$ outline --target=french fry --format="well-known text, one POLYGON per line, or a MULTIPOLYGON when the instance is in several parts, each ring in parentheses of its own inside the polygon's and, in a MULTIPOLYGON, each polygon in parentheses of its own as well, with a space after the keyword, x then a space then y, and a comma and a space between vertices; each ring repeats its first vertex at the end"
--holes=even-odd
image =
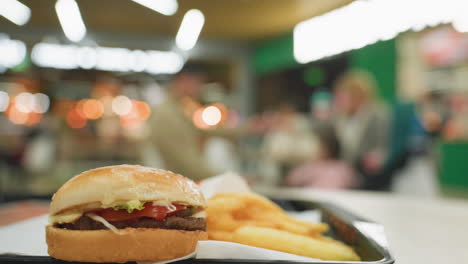
POLYGON ((273 227, 274 226, 279 229, 302 235, 311 236, 315 236, 322 233, 326 232, 329 228, 327 224, 321 223, 317 223, 307 222, 295 219, 289 216, 284 213, 257 213, 252 218, 258 221, 271 222, 273 227))
POLYGON ((234 242, 233 237, 234 233, 230 232, 220 231, 210 231, 209 229, 209 239, 216 240, 232 242, 234 242))
MULTIPOLYGON (((301 230, 308 230, 306 231, 305 231, 304 235, 316 235, 328 231, 329 227, 327 224, 323 223, 315 223, 303 221, 296 219, 293 218, 285 214, 275 220, 281 223, 287 223, 283 225, 285 225, 285 229, 284 230, 295 233, 297 232, 293 232, 295 226, 298 230, 300 225, 301 230), (289 226, 292 229, 288 229, 289 226)), ((299 233, 297 234, 301 234, 303 233, 299 233)))
POLYGON ((278 228, 278 229, 292 233, 305 236, 308 236, 315 233, 313 232, 307 227, 303 225, 299 225, 286 221, 276 220, 275 222, 278 228))
POLYGON ((353 251, 353 249, 343 244, 332 243, 313 238, 290 233, 285 231, 278 230, 270 228, 247 226, 243 226, 236 230, 233 235, 233 240, 238 243, 280 251, 308 257, 316 258, 324 260, 351 261, 355 261, 360 260, 359 256, 353 251))
POLYGON ((313 237, 328 230, 328 225, 321 223, 313 223, 301 221, 288 216, 284 211, 275 204, 267 199, 259 195, 243 193, 222 193, 214 196, 208 202, 207 215, 208 213, 208 225, 214 225, 213 229, 217 229, 225 231, 233 231, 236 227, 240 226, 239 222, 243 222, 248 221, 248 225, 256 226, 273 227, 293 233, 313 237), (229 216, 224 215, 229 214, 229 216))
POLYGON ((245 220, 243 221, 242 222, 242 226, 254 226, 261 227, 276 228, 276 226, 273 222, 267 221, 263 221, 249 220, 245 220))
POLYGON ((283 210, 277 205, 266 198, 262 196, 256 194, 250 193, 219 193, 214 196, 209 200, 216 200, 226 198, 233 198, 237 200, 244 201, 250 207, 254 207, 258 209, 261 208, 263 212, 264 211, 277 212, 283 212, 283 210))
POLYGON ((359 257, 352 248, 341 242, 323 235, 329 228, 327 224, 301 221, 288 215, 278 206, 263 196, 247 193, 222 193, 214 196, 208 200, 207 215, 206 221, 208 234, 210 239, 234 242, 281 251, 299 255, 323 259, 324 260, 359 260, 359 257))
POLYGON ((215 196, 215 197, 207 201, 207 210, 218 211, 232 211, 240 208, 245 207, 245 203, 243 200, 235 198, 236 197, 229 197, 215 196))
POLYGON ((233 219, 231 215, 222 213, 224 214, 218 214, 217 213, 216 218, 212 217, 208 217, 207 220, 207 229, 223 231, 233 231, 242 226, 242 223, 233 219))

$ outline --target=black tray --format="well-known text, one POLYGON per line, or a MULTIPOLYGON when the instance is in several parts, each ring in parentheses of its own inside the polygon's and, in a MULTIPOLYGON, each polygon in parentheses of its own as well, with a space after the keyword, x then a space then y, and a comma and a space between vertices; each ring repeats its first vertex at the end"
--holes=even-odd
MULTIPOLYGON (((351 263, 374 264, 390 264, 394 263, 394 259, 388 250, 385 236, 382 226, 378 224, 355 215, 331 203, 314 201, 290 200, 284 200, 272 199, 287 211, 301 211, 313 209, 317 209, 321 211, 322 217, 322 221, 329 224, 331 228, 327 235, 344 242, 353 247, 362 260, 357 262, 341 261, 327 261, 327 263, 338 264, 351 263)), ((188 259, 172 263, 183 264, 263 264, 269 263, 280 264, 293 263, 300 264, 303 262, 274 261, 268 260, 219 259, 188 259)), ((49 257, 37 256, 0 255, 0 263, 9 264, 24 264, 28 263, 35 264, 70 264, 79 262, 69 262, 57 260, 49 257)), ((306 262, 309 263, 324 263, 322 262, 306 262)))

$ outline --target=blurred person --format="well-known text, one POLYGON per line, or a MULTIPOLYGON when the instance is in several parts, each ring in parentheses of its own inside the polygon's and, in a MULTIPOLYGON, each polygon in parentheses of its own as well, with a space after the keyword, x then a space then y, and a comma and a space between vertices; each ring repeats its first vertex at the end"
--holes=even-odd
POLYGON ((431 137, 438 137, 441 133, 449 116, 447 109, 446 111, 445 101, 441 93, 437 91, 431 91, 423 95, 417 106, 417 114, 425 133, 431 137))
POLYGON ((368 72, 357 70, 352 70, 340 77, 335 84, 335 102, 336 116, 334 120, 335 129, 339 140, 342 146, 342 158, 351 164, 366 178, 363 183, 363 188, 377 188, 375 184, 379 181, 379 173, 382 169, 387 158, 388 150, 390 123, 390 113, 385 104, 379 101, 376 94, 376 84, 374 79, 368 72), (373 187, 366 186, 370 182, 373 187))
POLYGON ((315 123, 320 124, 327 124, 330 120, 333 108, 332 107, 332 96, 330 92, 324 88, 320 88, 322 89, 317 91, 312 94, 310 102, 311 110, 311 114, 315 123))
POLYGON ((24 129, 17 127, 5 120, 6 118, 0 118, 0 189, 0 193, 9 191, 21 184, 25 177, 24 169, 22 163, 26 147, 25 138, 25 133, 24 129))
POLYGON ((221 173, 210 166, 204 157, 202 142, 202 138, 209 136, 219 136, 234 139, 244 134, 250 128, 226 129, 221 128, 205 129, 201 129, 195 126, 192 120, 192 114, 199 106, 196 102, 201 91, 201 88, 204 83, 204 74, 201 69, 193 66, 187 66, 175 75, 169 85, 169 91, 165 99, 155 110, 151 118, 152 128, 152 139, 166 169, 185 175, 194 180, 199 180, 221 173))
POLYGON ((221 137, 211 137, 206 141, 204 151, 204 157, 205 159, 212 169, 219 171, 240 171, 240 162, 239 155, 237 155, 237 149, 235 145, 230 141, 221 137))
POLYGON ((422 95, 418 100, 415 106, 414 117, 412 121, 411 140, 410 151, 413 156, 424 156, 431 155, 433 140, 440 137, 446 130, 446 125, 451 125, 449 121, 449 114, 444 105, 442 94, 437 91, 429 91, 422 95))
POLYGON ((349 189, 358 186, 359 180, 353 169, 349 164, 342 160, 339 160, 341 150, 340 145, 332 127, 326 126, 322 126, 319 130, 319 146, 318 155, 311 156, 309 160, 303 163, 291 171, 285 180, 286 185, 298 187, 307 187, 329 189, 349 189))
POLYGON ((318 146, 316 137, 313 133, 310 122, 306 116, 297 112, 293 104, 284 103, 279 106, 278 111, 270 118, 269 131, 265 136, 263 147, 263 151, 266 158, 276 163, 280 171, 280 177, 284 177, 289 173, 290 169, 300 164, 311 157, 317 155, 318 146))
MULTIPOLYGON (((204 158, 212 169, 219 171, 241 171, 241 162, 239 152, 241 148, 234 144, 232 140, 218 136, 210 136, 204 143, 204 158)), ((230 98, 225 89, 221 83, 214 82, 212 83, 208 83, 203 86, 200 98, 205 104, 212 104, 217 106, 223 114, 221 124, 223 128, 232 127, 236 127, 239 121, 237 112, 233 110, 229 109, 230 98)))
POLYGON ((448 99, 448 108, 450 113, 447 119, 443 128, 442 135, 445 140, 452 141, 459 140, 468 139, 468 93, 465 91, 451 94, 448 99))
POLYGON ((55 128, 50 120, 49 116, 47 116, 42 124, 32 129, 28 135, 27 145, 24 156, 23 165, 30 173, 37 174, 51 169, 56 161, 57 140, 57 136, 55 128))

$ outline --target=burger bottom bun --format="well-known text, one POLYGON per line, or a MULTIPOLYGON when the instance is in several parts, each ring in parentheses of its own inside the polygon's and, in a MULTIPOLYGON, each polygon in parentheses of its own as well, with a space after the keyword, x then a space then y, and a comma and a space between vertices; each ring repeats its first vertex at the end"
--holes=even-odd
POLYGON ((179 258, 187 255, 195 251, 198 240, 205 240, 209 237, 205 231, 193 231, 175 230, 151 228, 133 228, 119 229, 125 233, 121 235, 115 233, 110 230, 71 230, 56 228, 49 225, 46 228, 46 241, 48 245, 48 251, 49 255, 57 259, 69 261, 88 262, 120 262, 120 263, 132 261, 159 261, 179 258))

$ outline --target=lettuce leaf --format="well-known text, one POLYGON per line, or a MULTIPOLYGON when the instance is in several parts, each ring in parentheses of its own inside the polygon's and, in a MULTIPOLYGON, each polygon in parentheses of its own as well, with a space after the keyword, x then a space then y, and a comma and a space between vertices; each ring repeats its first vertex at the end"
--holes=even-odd
POLYGON ((131 200, 133 201, 130 201, 125 204, 117 205, 112 207, 115 211, 124 209, 125 210, 129 213, 131 213, 135 210, 140 210, 144 209, 144 203, 136 200, 131 200))

